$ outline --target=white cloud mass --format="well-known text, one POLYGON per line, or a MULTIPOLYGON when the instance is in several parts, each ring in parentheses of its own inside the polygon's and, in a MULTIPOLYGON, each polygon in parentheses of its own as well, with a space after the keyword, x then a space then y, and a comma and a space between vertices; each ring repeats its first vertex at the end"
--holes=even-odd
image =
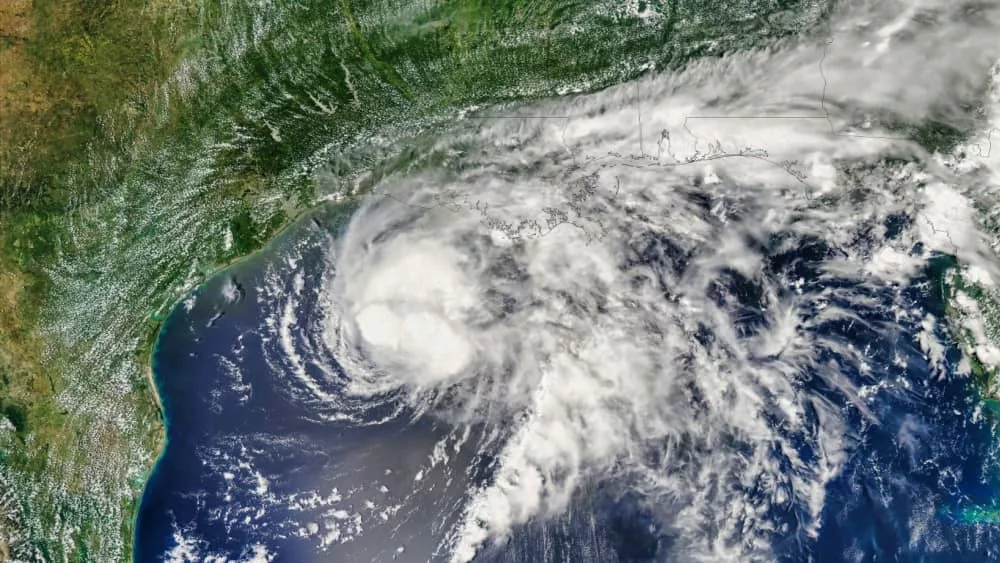
POLYGON ((916 3, 858 2, 842 7, 826 37, 790 42, 776 48, 697 62, 681 72, 665 72, 594 94, 495 111, 507 115, 554 117, 464 120, 426 149, 436 163, 385 178, 355 217, 334 250, 327 290, 327 343, 338 358, 354 358, 355 396, 401 388, 413 405, 460 426, 485 422, 507 431, 493 480, 470 494, 464 519, 450 540, 454 561, 469 561, 479 549, 533 518, 558 514, 587 479, 610 474, 627 476, 651 498, 662 499, 661 524, 680 538, 674 548, 686 561, 767 560, 771 535, 790 531, 764 515, 777 507, 796 512, 801 534, 817 533, 826 483, 837 475, 852 444, 843 419, 852 411, 878 424, 853 373, 869 373, 868 353, 820 329, 835 321, 856 322, 859 330, 904 337, 903 323, 923 323, 922 312, 895 311, 895 322, 873 323, 864 316, 880 295, 911 279, 932 249, 953 253, 998 280, 996 261, 977 226, 972 204, 989 196, 972 171, 960 172, 935 161, 885 123, 974 122, 963 105, 983 90, 1000 48, 996 5, 924 0, 916 3), (818 394, 805 384, 818 378, 838 399, 818 394), (906 218, 897 232, 885 227, 895 217, 906 218), (751 501, 744 493, 751 486, 764 496, 751 501))

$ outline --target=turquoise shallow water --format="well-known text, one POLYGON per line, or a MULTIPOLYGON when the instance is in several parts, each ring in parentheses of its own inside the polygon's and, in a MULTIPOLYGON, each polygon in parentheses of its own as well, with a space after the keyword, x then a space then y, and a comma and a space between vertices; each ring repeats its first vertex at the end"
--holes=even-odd
MULTIPOLYGON (((315 324, 326 264, 324 258, 341 221, 321 213, 298 224, 265 251, 221 273, 194 292, 193 302, 178 304, 165 323, 154 353, 154 368, 165 411, 168 442, 143 494, 136 535, 136 561, 228 559, 247 560, 262 553, 274 561, 446 561, 448 532, 457 524, 470 490, 490 481, 499 445, 484 428, 473 428, 463 441, 452 440, 453 428, 425 413, 395 412, 391 396, 361 413, 371 424, 329 419, 327 407, 306 400, 295 389, 302 383, 277 368, 269 351, 280 344, 269 329, 284 306, 283 292, 299 292, 295 330, 307 330, 315 324), (413 473, 442 443, 454 448, 446 463, 418 479, 413 473)), ((990 419, 970 416, 980 402, 968 378, 936 379, 914 338, 918 325, 892 338, 847 321, 829 321, 823 333, 873 351, 872 365, 892 389, 869 403, 876 420, 844 403, 850 454, 842 472, 828 483, 819 528, 810 534, 796 524, 803 515, 774 508, 758 516, 774 522, 773 553, 779 561, 988 561, 1000 555, 1000 535, 975 512, 994 501, 996 472, 990 419)), ((507 542, 485 547, 477 561, 669 561, 680 553, 686 538, 676 535, 659 511, 625 476, 597 476, 576 495, 567 513, 532 520, 516 528, 507 542)), ((941 272, 932 270, 896 295, 868 287, 873 306, 857 313, 871 325, 889 320, 901 294, 906 304, 937 315, 943 312, 935 280, 941 272)), ((810 248, 772 257, 774 267, 809 271, 810 248)), ((731 293, 749 298, 755 293, 747 280, 729 279, 731 293)), ((842 403, 836 391, 817 378, 811 391, 842 403)), ((814 463, 820 454, 804 441, 798 454, 805 464, 814 463)), ((753 483, 734 484, 748 500, 758 494, 753 483)), ((334 358, 329 366, 335 377, 352 377, 334 358)), ((960 355, 952 348, 945 359, 953 370, 960 355)), ((708 455, 691 443, 689 456, 708 455)), ((745 316, 746 328, 765 320, 745 316)), ((788 472, 797 468, 774 452, 788 472)))

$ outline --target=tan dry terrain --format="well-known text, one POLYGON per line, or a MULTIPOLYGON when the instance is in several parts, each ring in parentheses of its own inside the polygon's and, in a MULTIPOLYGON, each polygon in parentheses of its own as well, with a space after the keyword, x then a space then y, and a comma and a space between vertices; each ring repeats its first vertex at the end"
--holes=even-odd
POLYGON ((0 175, 23 173, 25 154, 31 146, 14 146, 25 141, 18 133, 24 130, 19 128, 24 115, 43 110, 47 98, 40 92, 32 91, 30 66, 26 44, 31 32, 30 15, 33 0, 4 0, 0 5, 0 175))

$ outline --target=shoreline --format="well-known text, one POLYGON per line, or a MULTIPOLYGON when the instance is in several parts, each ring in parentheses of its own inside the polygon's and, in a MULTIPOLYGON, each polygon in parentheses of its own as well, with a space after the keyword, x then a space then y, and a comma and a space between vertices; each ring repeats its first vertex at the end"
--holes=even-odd
POLYGON ((166 323, 175 308, 194 292, 221 273, 252 258, 267 249, 291 228, 312 214, 332 203, 338 206, 346 203, 323 200, 303 209, 289 218, 258 248, 246 254, 237 256, 212 266, 198 283, 171 303, 163 320, 159 321, 151 337, 151 343, 141 360, 141 365, 150 388, 153 401, 159 413, 159 429, 149 429, 156 434, 155 443, 155 455, 152 462, 146 468, 146 473, 130 519, 133 527, 131 540, 132 546, 130 561, 135 561, 137 538, 139 529, 138 521, 146 488, 167 448, 169 441, 167 435, 168 419, 156 380, 154 360, 159 341, 166 323))
MULTIPOLYGON (((155 321, 157 325, 150 339, 150 345, 141 358, 140 362, 150 388, 153 400, 161 415, 161 419, 165 429, 166 421, 166 415, 155 379, 155 371, 153 365, 153 359, 162 330, 171 313, 177 305, 210 280, 220 273, 249 259, 266 249, 298 222, 328 205, 339 206, 349 204, 354 199, 349 197, 348 201, 333 201, 326 199, 318 201, 312 205, 302 208, 296 213, 287 218, 261 246, 246 254, 233 257, 223 262, 213 265, 206 271, 200 281, 166 307, 167 313, 163 320, 157 321, 151 314, 149 319, 155 321)), ((165 430, 159 441, 165 444, 165 430)), ((164 446, 160 445, 157 455, 157 460, 164 446)))
POLYGON ((286 220, 260 247, 244 255, 237 256, 218 264, 214 265, 206 271, 202 280, 166 307, 168 315, 161 321, 157 321, 157 326, 151 338, 151 344, 147 353, 141 359, 142 368, 150 385, 153 400, 160 412, 165 427, 166 416, 159 390, 156 384, 153 360, 159 339, 166 321, 176 306, 207 282, 220 273, 254 256, 267 248, 293 225, 310 213, 328 202, 324 201, 307 208, 286 220))
MULTIPOLYGON (((143 357, 142 362, 143 370, 150 386, 152 397, 155 404, 160 414, 161 420, 165 422, 165 413, 161 397, 155 381, 154 370, 152 363, 155 354, 156 344, 162 331, 165 321, 159 323, 152 336, 152 345, 148 357, 143 357)), ((173 304, 171 308, 177 304, 173 304)))

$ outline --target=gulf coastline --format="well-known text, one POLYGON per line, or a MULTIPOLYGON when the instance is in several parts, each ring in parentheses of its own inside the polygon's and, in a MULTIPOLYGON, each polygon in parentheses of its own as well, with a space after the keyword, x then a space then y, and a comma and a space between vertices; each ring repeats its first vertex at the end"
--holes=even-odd
MULTIPOLYGON (((171 416, 175 413, 176 385, 172 391, 168 381, 176 384, 175 375, 162 368, 158 359, 163 344, 169 341, 173 330, 182 329, 185 325, 175 326, 186 300, 214 290, 227 278, 249 278, 248 272, 253 272, 287 249, 289 244, 308 235, 308 229, 318 229, 329 235, 332 240, 357 208, 357 202, 336 205, 326 204, 312 209, 293 220, 260 249, 219 268, 173 306, 161 325, 147 364, 157 398, 162 407, 164 431, 163 445, 148 477, 136 511, 133 541, 133 558, 143 552, 140 543, 141 518, 151 486, 160 476, 171 447, 171 433, 178 431, 171 423, 171 416)), ((937 414, 945 418, 934 424, 968 432, 965 437, 974 439, 966 446, 979 453, 964 452, 974 464, 964 466, 969 475, 984 479, 989 476, 978 474, 983 470, 979 456, 990 447, 991 434, 986 424, 977 430, 966 429, 964 420, 968 413, 956 411, 975 389, 967 379, 957 377, 938 388, 956 410, 947 409, 937 414)), ((960 502, 956 497, 937 509, 937 517, 950 523, 943 528, 959 538, 963 528, 982 522, 994 522, 995 517, 990 510, 995 491, 989 482, 972 479, 963 483, 968 496, 960 502)), ((946 257, 930 261, 925 274, 930 289, 925 297, 928 311, 940 318, 945 318, 948 296, 941 288, 942 274, 954 266, 954 261, 946 257)), ((855 530, 831 528, 823 538, 823 547, 832 550, 846 540, 842 533, 875 533, 878 527, 873 522, 866 522, 855 530)), ((830 511, 845 507, 845 499, 852 498, 848 485, 852 482, 847 474, 830 491, 830 511)), ((953 362, 959 361, 957 347, 949 351, 953 362)), ((887 442, 882 444, 887 452, 896 446, 887 442)))
POLYGON ((248 254, 237 257, 215 268, 196 286, 176 301, 157 329, 148 357, 143 360, 144 370, 149 381, 153 400, 160 410, 162 421, 162 431, 159 450, 145 481, 133 515, 132 560, 136 561, 141 552, 140 537, 143 509, 149 499, 151 484, 155 482, 170 450, 171 423, 170 418, 172 401, 164 383, 171 375, 162 372, 158 367, 157 357, 161 349, 161 344, 169 338, 171 323, 176 319, 178 311, 188 299, 195 298, 206 289, 218 283, 221 278, 231 277, 235 271, 244 268, 254 269, 272 253, 280 253, 285 243, 298 238, 304 229, 310 226, 324 228, 334 234, 342 228, 360 204, 359 200, 334 204, 324 202, 311 208, 292 218, 284 225, 260 248, 248 254))

